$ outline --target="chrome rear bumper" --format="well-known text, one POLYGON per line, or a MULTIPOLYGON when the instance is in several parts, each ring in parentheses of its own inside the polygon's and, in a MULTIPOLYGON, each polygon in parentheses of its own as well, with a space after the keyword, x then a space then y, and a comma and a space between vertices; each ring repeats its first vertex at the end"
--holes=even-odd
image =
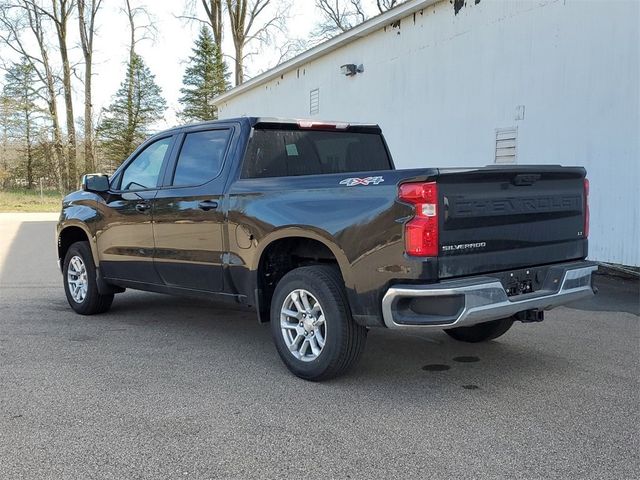
POLYGON ((382 311, 385 325, 390 328, 423 327, 452 327, 467 326, 507 317, 526 310, 547 310, 593 294, 591 275, 598 268, 596 264, 584 261, 554 266, 550 268, 542 288, 536 292, 509 297, 499 278, 489 276, 477 277, 461 280, 446 281, 430 285, 396 285, 388 289, 382 300, 382 311))

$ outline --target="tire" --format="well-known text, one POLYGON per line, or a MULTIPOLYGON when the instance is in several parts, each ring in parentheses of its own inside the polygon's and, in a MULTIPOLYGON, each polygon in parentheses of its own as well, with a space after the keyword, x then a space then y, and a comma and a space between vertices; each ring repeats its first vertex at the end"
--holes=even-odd
POLYGON ((461 327, 444 330, 449 336, 459 341, 471 343, 477 343, 491 340, 499 337, 506 333, 511 327, 514 321, 513 318, 506 318, 504 319, 497 320, 466 327, 461 327))
POLYGON ((89 243, 85 241, 81 241, 71 245, 65 256, 63 266, 63 280, 66 296, 69 304, 74 311, 83 315, 90 315, 107 312, 113 302, 114 294, 102 295, 98 292, 96 276, 96 270, 90 248, 89 243), (79 280, 83 286, 80 291, 72 290, 71 282, 74 280, 79 280), (84 269, 84 275, 74 275, 74 272, 80 272, 84 269), (72 271, 71 276, 69 272, 70 268, 72 271), (85 295, 81 295, 83 291, 85 295))
POLYGON ((295 269, 285 275, 278 284, 274 293, 271 306, 271 332, 279 355, 289 370, 295 375, 306 380, 317 381, 330 379, 343 374, 357 362, 364 349, 368 329, 355 323, 351 315, 342 278, 338 270, 328 266, 309 266, 295 269), (284 309, 297 316, 287 316, 283 311, 284 309), (294 301, 295 297, 302 308, 302 313, 294 301), (291 351, 288 345, 292 345, 296 352, 291 351), (306 351, 302 345, 307 342, 306 351), (314 342, 316 351, 312 350, 314 342), (315 326, 311 324, 315 319, 315 326))

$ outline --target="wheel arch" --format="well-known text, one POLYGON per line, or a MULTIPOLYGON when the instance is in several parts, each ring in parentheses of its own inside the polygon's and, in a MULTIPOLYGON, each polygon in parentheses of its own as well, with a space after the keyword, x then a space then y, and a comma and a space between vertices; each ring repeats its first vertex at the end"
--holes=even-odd
POLYGON ((259 321, 264 322, 269 321, 269 310, 275 286, 282 277, 290 271, 301 266, 315 264, 335 264, 339 271, 346 286, 350 283, 348 259, 342 250, 332 239, 313 231, 298 229, 291 230, 279 230, 263 240, 255 256, 255 262, 251 269, 254 273, 255 299, 259 321))
POLYGON ((69 222, 62 225, 59 230, 57 237, 58 260, 62 263, 70 246, 79 241, 87 241, 90 247, 95 266, 99 265, 94 237, 84 223, 76 222, 69 222))

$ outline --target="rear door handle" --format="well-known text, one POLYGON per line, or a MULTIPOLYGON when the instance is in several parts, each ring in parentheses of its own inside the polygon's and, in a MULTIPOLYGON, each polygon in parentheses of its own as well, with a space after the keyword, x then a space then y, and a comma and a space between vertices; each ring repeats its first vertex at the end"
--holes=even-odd
POLYGON ((135 208, 138 212, 143 213, 150 209, 151 207, 152 206, 148 203, 139 203, 137 204, 136 204, 135 208))
POLYGON ((209 200, 205 200, 198 203, 198 208, 205 211, 213 210, 218 208, 218 203, 217 201, 209 200))

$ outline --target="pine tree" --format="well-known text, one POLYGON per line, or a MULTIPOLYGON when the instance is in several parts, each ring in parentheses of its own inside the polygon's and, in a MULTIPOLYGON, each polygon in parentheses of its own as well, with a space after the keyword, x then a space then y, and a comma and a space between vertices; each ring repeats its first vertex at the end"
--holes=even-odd
POLYGON ((126 78, 121 84, 110 106, 103 113, 104 117, 100 122, 97 130, 97 134, 105 157, 119 164, 129 156, 135 149, 149 134, 149 127, 155 122, 161 118, 166 108, 166 102, 162 96, 162 91, 155 81, 155 77, 150 71, 140 56, 134 53, 128 66, 126 78))
POLYGON ((208 27, 203 26, 192 50, 194 55, 189 58, 189 64, 186 69, 183 78, 183 87, 180 91, 182 97, 178 100, 185 107, 180 116, 184 121, 201 121, 217 119, 217 108, 211 104, 211 99, 231 88, 228 79, 229 73, 220 50, 213 37, 208 27))
POLYGON ((3 89, 3 96, 13 101, 12 123, 13 127, 12 132, 14 138, 24 146, 24 165, 19 166, 22 174, 26 177, 27 187, 31 189, 34 185, 34 166, 35 160, 34 147, 35 139, 38 133, 38 117, 42 110, 35 104, 39 94, 33 85, 37 85, 35 69, 26 57, 10 66, 5 76, 5 85, 3 89))

